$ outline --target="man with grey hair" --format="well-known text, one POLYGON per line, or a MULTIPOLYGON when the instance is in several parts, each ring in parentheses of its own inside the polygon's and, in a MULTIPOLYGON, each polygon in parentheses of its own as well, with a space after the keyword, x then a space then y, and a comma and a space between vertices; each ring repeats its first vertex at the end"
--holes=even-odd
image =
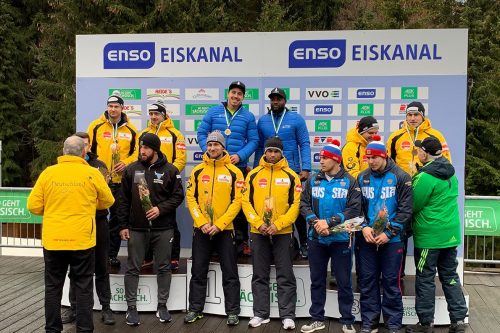
POLYGON ((72 135, 64 141, 63 156, 58 157, 58 163, 45 169, 40 175, 28 199, 27 205, 30 212, 37 215, 43 215, 42 242, 45 266, 45 315, 46 323, 45 328, 47 332, 61 332, 63 328, 61 317, 61 306, 62 290, 66 274, 69 266, 71 279, 75 286, 76 306, 76 324, 77 332, 93 332, 93 317, 92 313, 93 301, 94 248, 96 244, 96 231, 95 219, 96 209, 106 209, 114 203, 114 198, 102 174, 96 169, 88 165, 84 158, 86 153, 83 139, 72 135))
POLYGON ((448 160, 443 155, 444 150, 440 141, 435 136, 415 141, 418 159, 423 165, 413 179, 413 233, 415 249, 414 256, 416 271, 415 292, 416 290, 415 307, 419 321, 416 325, 408 326, 405 332, 412 333, 432 333, 435 307, 435 274, 438 273, 448 306, 449 315, 451 324, 449 329, 449 333, 458 333, 465 332, 466 328, 464 321, 468 311, 457 271, 457 247, 461 242, 461 225, 457 201, 458 193, 458 182, 454 168, 448 160))

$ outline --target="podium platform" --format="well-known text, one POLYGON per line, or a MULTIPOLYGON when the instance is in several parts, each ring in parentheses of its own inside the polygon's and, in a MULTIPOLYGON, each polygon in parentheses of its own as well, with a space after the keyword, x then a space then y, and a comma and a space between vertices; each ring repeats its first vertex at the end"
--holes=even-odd
MULTIPOLYGON (((173 273, 169 299, 167 305, 170 310, 186 310, 188 305, 189 285, 191 266, 191 259, 181 258, 179 270, 173 273)), ((225 315, 224 306, 224 298, 222 286, 222 274, 217 258, 213 257, 209 268, 206 301, 204 312, 210 314, 225 315)), ((300 259, 294 261, 294 270, 297 282, 296 318, 309 318, 309 308, 311 303, 310 292, 310 278, 308 261, 300 259)), ((157 303, 157 293, 156 276, 153 266, 142 268, 139 283, 138 299, 137 306, 139 311, 156 311, 157 303)), ((241 317, 253 317, 253 297, 251 289, 252 271, 251 258, 239 258, 238 269, 241 285, 240 295, 241 317)), ((120 257, 121 265, 120 269, 110 268, 110 280, 112 296, 111 307, 114 311, 126 311, 126 306, 124 290, 124 276, 126 268, 126 257, 120 257)), ((415 276, 407 275, 401 282, 403 298, 403 325, 413 324, 418 321, 415 310, 415 276)), ((446 301, 438 278, 436 276, 436 299, 435 325, 445 325, 449 323, 446 301)), ((327 283, 327 296, 325 310, 325 316, 333 318, 339 318, 337 295, 337 289, 327 283)), ((278 318, 276 271, 272 266, 270 285, 271 318, 278 318)), ((359 293, 357 289, 355 273, 352 276, 354 296, 353 312, 357 321, 361 321, 360 314, 359 293)), ((69 305, 68 297, 69 281, 67 277, 63 292, 63 305, 69 305)), ((94 288, 94 309, 99 310, 100 305, 94 288)), ((469 305, 469 296, 464 289, 467 305, 469 305)))

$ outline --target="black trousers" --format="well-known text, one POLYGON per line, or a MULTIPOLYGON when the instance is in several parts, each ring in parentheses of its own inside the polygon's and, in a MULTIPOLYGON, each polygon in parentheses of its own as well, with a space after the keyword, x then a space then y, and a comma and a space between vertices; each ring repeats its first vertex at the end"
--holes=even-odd
MULTIPOLYGON (((109 232, 108 221, 106 217, 96 217, 96 236, 95 259, 95 286, 99 301, 102 306, 110 304, 111 295, 108 265, 109 241, 109 232)), ((75 309, 76 300, 75 285, 70 272, 69 276, 70 280, 69 300, 72 308, 75 309)))
POLYGON ((113 183, 109 185, 113 195, 115 202, 109 209, 109 239, 110 243, 109 250, 109 257, 112 258, 117 257, 121 244, 121 239, 119 234, 120 230, 119 222, 117 216, 117 205, 119 201, 121 193, 121 183, 113 183))
POLYGON ((95 263, 95 254, 94 247, 86 250, 67 251, 65 250, 43 250, 45 266, 45 316, 46 322, 45 329, 47 333, 61 332, 63 329, 61 318, 61 304, 62 292, 67 271, 69 266, 71 276, 75 287, 76 323, 76 332, 93 332, 93 279, 95 263))
POLYGON ((202 312, 204 308, 207 291, 208 272, 211 254, 213 250, 216 250, 220 257, 220 265, 222 273, 222 282, 225 301, 225 308, 226 314, 240 314, 240 284, 237 265, 237 253, 234 235, 232 230, 223 231, 211 237, 205 234, 199 228, 194 228, 193 232, 192 253, 192 264, 189 297, 189 311, 198 312, 202 312))
MULTIPOLYGON (((173 239, 171 253, 171 260, 179 260, 180 258, 180 239, 181 235, 176 221, 174 225, 173 233, 173 239)), ((153 260, 153 252, 151 248, 149 248, 149 249, 145 256, 145 261, 149 261, 153 260)))

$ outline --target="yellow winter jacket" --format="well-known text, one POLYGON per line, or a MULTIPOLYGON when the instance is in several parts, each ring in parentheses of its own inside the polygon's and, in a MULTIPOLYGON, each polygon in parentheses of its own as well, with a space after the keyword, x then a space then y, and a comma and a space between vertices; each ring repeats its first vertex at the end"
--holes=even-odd
POLYGON ((43 215, 42 242, 43 247, 48 250, 84 250, 96 246, 95 221, 96 210, 108 209, 114 202, 114 198, 103 176, 98 169, 92 167, 81 157, 65 155, 58 158, 58 164, 46 168, 40 175, 28 198, 27 206, 30 212, 37 215, 43 215))
MULTIPOLYGON (((89 134, 92 153, 96 154, 106 165, 110 172, 113 170, 114 166, 112 155, 113 133, 113 125, 108 119, 107 110, 105 113, 91 123, 88 128, 87 133, 89 134)), ((118 128, 116 141, 117 141, 119 150, 120 160, 127 165, 137 160, 138 158, 138 152, 135 151, 138 131, 133 124, 128 122, 128 119, 125 113, 122 113, 121 120, 117 123, 118 128)), ((113 172, 111 181, 114 183, 121 183, 122 174, 113 172)))
POLYGON ((203 156, 203 162, 196 166, 192 171, 187 186, 186 198, 189 211, 193 219, 195 228, 199 228, 203 225, 210 222, 210 213, 212 210, 212 223, 217 226, 220 230, 233 230, 233 220, 237 215, 241 209, 241 190, 244 185, 244 180, 242 172, 232 164, 228 153, 224 151, 224 156, 218 160, 211 159, 206 152, 203 156))
POLYGON ((435 137, 441 142, 443 149, 443 156, 451 162, 451 156, 449 148, 443 135, 437 130, 432 128, 430 120, 426 117, 422 123, 418 128, 418 135, 415 139, 416 128, 411 128, 405 120, 402 128, 392 133, 387 141, 386 145, 388 154, 401 168, 412 176, 417 172, 416 166, 419 161, 416 152, 416 148, 413 143, 417 140, 423 140, 430 136, 435 137))
POLYGON ((185 167, 187 159, 186 154, 186 150, 185 139, 181 132, 175 128, 171 119, 167 118, 157 126, 152 124, 140 132, 139 136, 139 140, 137 140, 136 151, 138 154, 140 146, 140 139, 144 133, 151 133, 155 134, 160 138, 161 144, 161 151, 166 157, 168 162, 173 164, 181 173, 185 167))
POLYGON ((262 226, 265 222, 264 220, 265 210, 271 212, 270 220, 276 227, 278 231, 277 234, 287 234, 293 232, 292 225, 298 217, 300 202, 300 196, 302 188, 299 176, 289 167, 287 160, 283 158, 275 164, 266 163, 264 155, 260 160, 259 165, 248 174, 245 180, 245 187, 243 191, 242 207, 248 221, 251 226, 251 233, 259 233, 258 228, 262 226))
POLYGON ((366 147, 368 143, 362 135, 358 133, 358 129, 355 127, 348 131, 346 138, 346 143, 342 149, 342 162, 346 171, 353 177, 354 177, 356 180, 360 172, 368 168, 368 164, 365 156, 366 152, 366 147))

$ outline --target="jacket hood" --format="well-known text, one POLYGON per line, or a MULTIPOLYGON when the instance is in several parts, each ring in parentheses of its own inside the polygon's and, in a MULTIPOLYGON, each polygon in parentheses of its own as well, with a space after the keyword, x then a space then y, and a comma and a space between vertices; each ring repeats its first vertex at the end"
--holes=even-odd
POLYGON ((259 162, 259 166, 266 168, 282 169, 287 167, 289 166, 287 161, 285 157, 284 156, 281 160, 274 164, 266 162, 265 159, 265 155, 263 155, 260 160, 259 162))
POLYGON ((359 144, 366 147, 366 146, 368 143, 364 137, 360 134, 358 132, 357 128, 355 127, 348 131, 348 132, 346 136, 346 143, 351 142, 353 142, 359 144))
POLYGON ((437 178, 444 180, 451 178, 455 174, 455 170, 453 166, 445 157, 441 156, 435 160, 427 163, 420 170, 420 172, 424 172, 437 178))
MULTIPOLYGON (((127 116, 123 111, 121 114, 121 117, 118 123, 119 128, 120 127, 126 125, 128 121, 128 117, 127 116)), ((103 115, 100 117, 102 121, 109 121, 109 116, 108 111, 105 111, 103 115)))
POLYGON ((210 164, 210 165, 214 164, 214 160, 215 162, 215 166, 221 166, 229 164, 231 164, 231 162, 229 154, 225 151, 223 151, 223 156, 221 159, 215 160, 209 157, 208 152, 205 152, 203 155, 203 162, 206 164, 210 164))
MULTIPOLYGON (((418 126, 419 130, 420 131, 418 132, 427 130, 431 128, 432 128, 431 122, 430 122, 429 118, 426 117, 422 123, 418 126)), ((404 123, 403 128, 407 128, 411 130, 411 131, 415 131, 417 129, 412 127, 411 127, 405 119, 404 123)))
POLYGON ((147 127, 154 133, 164 129, 169 129, 174 128, 174 125, 172 119, 169 117, 166 118, 166 119, 159 124, 159 126, 151 124, 147 127))

